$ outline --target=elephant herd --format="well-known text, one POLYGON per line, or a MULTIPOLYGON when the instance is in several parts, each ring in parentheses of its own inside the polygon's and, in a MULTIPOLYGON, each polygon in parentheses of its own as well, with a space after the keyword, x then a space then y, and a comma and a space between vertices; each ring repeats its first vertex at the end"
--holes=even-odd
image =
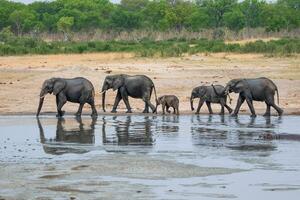
MULTIPOLYGON (((211 103, 216 103, 221 105, 221 110, 220 114, 224 115, 225 108, 236 117, 242 104, 246 101, 251 112, 252 117, 256 116, 255 110, 253 105, 253 101, 262 101, 266 103, 267 108, 264 116, 270 116, 270 108, 273 107, 278 113, 278 115, 282 115, 283 110, 276 105, 274 99, 275 91, 277 94, 277 99, 279 104, 279 98, 278 89, 274 82, 269 79, 264 77, 249 79, 233 79, 228 82, 225 87, 220 85, 202 86, 196 87, 192 90, 190 99, 191 109, 194 110, 193 101, 196 97, 200 99, 197 107, 196 114, 199 114, 201 107, 205 102, 211 115, 213 112, 211 107, 211 103), (231 92, 240 94, 239 95, 234 111, 227 105, 227 98, 231 92)), ((111 113, 117 112, 117 108, 120 101, 123 100, 127 109, 127 114, 132 112, 128 99, 128 97, 138 98, 143 100, 145 104, 143 113, 149 113, 149 106, 153 113, 157 113, 157 109, 158 105, 162 105, 163 114, 165 114, 165 110, 170 113, 169 108, 173 108, 174 114, 179 114, 179 99, 174 95, 165 95, 157 98, 156 90, 153 81, 148 77, 144 75, 138 75, 132 76, 124 74, 117 75, 107 75, 104 81, 101 92, 102 94, 102 108, 105 113, 105 97, 106 91, 110 89, 117 90, 117 92, 111 113), (153 105, 150 100, 153 92, 154 91, 156 106, 153 105)), ((79 77, 70 79, 60 78, 52 78, 44 81, 40 94, 40 99, 37 112, 37 116, 39 115, 42 107, 45 95, 49 93, 56 96, 57 116, 60 117, 64 115, 63 106, 67 101, 80 104, 75 116, 81 116, 83 105, 87 103, 91 106, 92 112, 92 116, 97 116, 97 111, 95 107, 95 91, 91 82, 85 78, 79 77)))

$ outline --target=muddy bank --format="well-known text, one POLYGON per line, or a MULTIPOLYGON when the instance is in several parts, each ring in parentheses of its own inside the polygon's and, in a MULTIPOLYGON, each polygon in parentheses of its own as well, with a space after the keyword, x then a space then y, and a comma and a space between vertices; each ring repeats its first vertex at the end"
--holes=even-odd
MULTIPOLYGON (((0 109, 0 114, 33 114, 36 112, 38 103, 38 96, 43 81, 51 77, 63 77, 67 78, 81 76, 88 78, 94 84, 96 91, 96 105, 99 112, 101 103, 101 96, 99 92, 105 76, 109 74, 117 74, 121 73, 136 74, 144 74, 152 78, 156 86, 158 95, 174 94, 178 96, 180 101, 180 109, 181 113, 190 113, 189 99, 192 88, 204 84, 209 85, 213 83, 224 84, 234 77, 247 78, 264 76, 273 80, 278 86, 280 98, 280 106, 285 110, 285 114, 300 114, 300 100, 299 96, 300 92, 300 56, 277 58, 272 58, 257 54, 227 54, 223 53, 215 54, 202 54, 173 58, 137 58, 130 54, 106 53, 93 53, 95 54, 63 55, 13 56, 5 57, 1 57, 0 62, 0 96, 1 100, 0 109)), ((42 112, 51 112, 56 111, 55 96, 47 95, 42 112)), ((130 103, 134 112, 142 112, 144 103, 140 100, 130 98, 130 103)), ((107 110, 110 112, 116 93, 110 90, 107 94, 107 110)), ((73 113, 77 112, 78 104, 67 103, 63 108, 68 112, 73 113)), ((258 114, 264 113, 266 104, 254 102, 258 114)), ((246 103, 241 107, 241 113, 250 113, 246 103)), ((220 110, 220 105, 213 105, 213 111, 217 114, 220 110)), ((237 95, 231 95, 233 99, 232 107, 236 106, 237 95)), ((121 101, 119 108, 120 112, 124 112, 125 106, 121 101)), ((90 112, 89 106, 85 106, 84 110, 85 114, 90 112)), ((201 113, 207 113, 207 109, 204 105, 201 113)))

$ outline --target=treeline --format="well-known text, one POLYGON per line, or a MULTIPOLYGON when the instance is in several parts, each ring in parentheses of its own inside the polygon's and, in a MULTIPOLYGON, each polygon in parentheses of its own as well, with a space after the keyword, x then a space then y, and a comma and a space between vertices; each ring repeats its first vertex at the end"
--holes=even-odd
POLYGON ((260 0, 246 0, 242 1, 234 0, 197 0, 193 1, 181 0, 121 0, 120 4, 116 4, 112 3, 108 0, 58 0, 46 2, 36 2, 28 5, 4 0, 0 0, 0 31, 5 28, 9 27, 13 33, 20 36, 27 33, 38 34, 42 32, 52 33, 63 32, 66 40, 72 32, 86 32, 97 29, 118 31, 129 30, 158 30, 162 31, 171 30, 179 30, 183 29, 193 31, 199 31, 205 29, 215 29, 214 34, 215 38, 222 38, 222 28, 226 28, 238 32, 244 28, 253 28, 262 27, 268 32, 274 32, 282 30, 290 30, 299 28, 300 24, 300 0, 279 0, 276 2, 268 2, 260 0))

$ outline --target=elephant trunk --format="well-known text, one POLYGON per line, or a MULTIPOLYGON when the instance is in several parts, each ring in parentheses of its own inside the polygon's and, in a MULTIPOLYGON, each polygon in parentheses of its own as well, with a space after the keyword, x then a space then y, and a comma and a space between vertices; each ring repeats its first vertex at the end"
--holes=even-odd
POLYGON ((193 111, 194 110, 193 103, 193 99, 194 99, 192 95, 190 99, 191 110, 193 111))
POLYGON ((39 96, 40 97, 39 102, 39 104, 36 116, 38 116, 40 113, 42 106, 43 106, 44 98, 48 92, 46 90, 42 89, 39 96))
POLYGON ((38 116, 40 113, 41 109, 43 105, 44 99, 44 97, 41 97, 39 101, 39 104, 36 116, 38 116))

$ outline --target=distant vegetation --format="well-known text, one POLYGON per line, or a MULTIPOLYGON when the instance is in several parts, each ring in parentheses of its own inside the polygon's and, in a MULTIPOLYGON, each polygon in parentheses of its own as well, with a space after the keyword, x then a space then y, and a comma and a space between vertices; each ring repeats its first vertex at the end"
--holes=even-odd
POLYGON ((121 0, 121 4, 115 4, 107 0, 61 0, 37 2, 28 5, 4 0, 0 0, 0 55, 70 53, 126 51, 135 53, 141 56, 178 56, 184 53, 211 52, 252 52, 278 54, 286 55, 299 52, 299 45, 300 15, 300 0, 279 0, 275 2, 267 2, 260 0, 197 0, 193 1, 179 0, 121 0), (292 37, 268 42, 258 41, 243 45, 235 44, 226 44, 224 40, 227 33, 238 36, 239 33, 250 33, 253 30, 262 30, 267 34, 275 34, 279 32, 292 33, 292 37))
POLYGON ((9 26, 16 35, 21 35, 25 33, 37 34, 41 32, 50 32, 48 33, 62 32, 67 35, 71 31, 75 32, 99 29, 104 30, 112 30, 116 31, 141 29, 165 31, 170 29, 175 30, 186 29, 192 31, 198 31, 204 29, 216 29, 215 36, 217 37, 222 35, 220 29, 225 27, 236 32, 244 28, 252 28, 263 27, 268 32, 274 32, 282 30, 291 30, 300 27, 300 0, 280 0, 268 3, 262 0, 246 0, 242 1, 234 0, 197 0, 193 1, 181 0, 121 0, 121 4, 114 4, 107 0, 59 0, 53 1, 37 2, 27 5, 5 0, 0 0, 0 30, 9 26))
POLYGON ((17 37, 10 32, 5 30, 0 33, 0 40, 5 42, 0 43, 0 55, 44 54, 71 53, 103 52, 131 52, 138 56, 147 57, 152 57, 157 56, 164 57, 181 56, 184 54, 193 54, 201 52, 226 52, 249 53, 262 53, 272 55, 280 55, 284 56, 296 53, 300 53, 300 39, 285 38, 278 40, 273 40, 266 42, 259 40, 254 42, 250 42, 243 45, 237 44, 226 44, 223 40, 191 39, 193 40, 179 39, 175 39, 160 41, 147 40, 135 41, 85 41, 81 42, 63 41, 46 42, 40 39, 29 37, 17 37))

